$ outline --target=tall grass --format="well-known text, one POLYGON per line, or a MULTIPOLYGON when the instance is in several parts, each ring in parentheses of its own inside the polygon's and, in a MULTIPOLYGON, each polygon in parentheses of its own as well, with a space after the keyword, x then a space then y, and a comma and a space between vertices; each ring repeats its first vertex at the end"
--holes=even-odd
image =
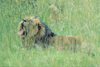
POLYGON ((28 67, 32 67, 30 66, 37 67, 99 67, 100 65, 100 6, 100 1, 98 0, 39 0, 35 2, 34 0, 27 0, 29 1, 23 0, 0 0, 0 67, 12 67, 10 66, 17 67, 24 67, 22 66, 28 67), (62 51, 51 49, 53 50, 43 49, 35 49, 27 50, 23 48, 22 49, 20 38, 21 37, 17 35, 17 27, 22 18, 26 17, 27 16, 36 16, 40 17, 42 21, 46 23, 52 30, 54 32, 60 35, 73 35, 78 36, 83 38, 93 46, 94 50, 93 52, 97 55, 94 57, 92 57, 84 53, 73 53, 69 51, 62 50, 62 51), (48 11, 48 7, 53 4, 56 5, 59 10, 62 13, 59 13, 59 21, 51 21, 48 11))

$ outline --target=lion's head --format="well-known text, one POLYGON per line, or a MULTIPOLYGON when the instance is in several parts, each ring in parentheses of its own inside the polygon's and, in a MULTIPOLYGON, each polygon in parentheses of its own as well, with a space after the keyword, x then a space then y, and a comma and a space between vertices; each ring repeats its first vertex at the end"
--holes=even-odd
POLYGON ((47 25, 39 20, 39 18, 35 17, 27 17, 23 19, 22 20, 19 24, 18 29, 19 33, 18 31, 18 35, 24 36, 28 36, 32 37, 30 36, 39 37, 47 36, 51 35, 51 36, 55 34, 50 30, 52 29, 49 29, 47 25))

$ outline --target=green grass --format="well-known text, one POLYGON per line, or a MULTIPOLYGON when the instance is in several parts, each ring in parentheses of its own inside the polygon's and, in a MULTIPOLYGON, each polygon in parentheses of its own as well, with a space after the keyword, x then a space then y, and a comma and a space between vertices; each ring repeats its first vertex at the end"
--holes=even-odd
POLYGON ((0 67, 32 67, 30 66, 37 67, 99 67, 100 65, 100 1, 98 0, 39 0, 36 2, 33 1, 35 0, 31 0, 25 1, 27 0, 0 0, 0 67), (94 50, 93 52, 97 55, 94 57, 92 57, 84 53, 73 53, 69 51, 63 50, 57 50, 51 49, 53 50, 45 49, 35 49, 27 50, 23 48, 22 49, 20 38, 21 37, 17 35, 18 31, 17 30, 18 24, 21 20, 23 18, 29 16, 36 16, 40 17, 42 21, 46 23, 52 30, 54 32, 60 35, 73 35, 78 36, 83 38, 93 46, 94 50), (51 4, 55 4, 60 11, 61 12, 59 15, 59 21, 55 22, 51 21, 50 16, 49 18, 48 8, 51 4), (36 7, 33 7, 33 3, 34 5, 36 7))

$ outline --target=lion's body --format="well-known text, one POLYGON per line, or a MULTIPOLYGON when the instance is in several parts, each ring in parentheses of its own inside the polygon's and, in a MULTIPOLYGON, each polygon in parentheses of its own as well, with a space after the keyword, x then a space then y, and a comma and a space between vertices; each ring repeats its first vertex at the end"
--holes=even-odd
POLYGON ((91 48, 89 44, 86 43, 88 42, 86 42, 82 39, 78 37, 74 36, 63 36, 57 35, 51 31, 51 30, 47 25, 42 22, 36 17, 27 17, 20 23, 19 24, 19 28, 18 26, 19 30, 19 33, 17 34, 21 35, 22 43, 23 46, 27 47, 32 46, 30 47, 34 46, 39 45, 43 47, 53 46, 54 48, 59 49, 70 49, 74 51, 75 53, 78 49, 83 50, 83 46, 84 48, 85 46, 88 52, 91 51, 92 48, 91 48), (90 47, 87 48, 87 46, 88 46, 90 47))

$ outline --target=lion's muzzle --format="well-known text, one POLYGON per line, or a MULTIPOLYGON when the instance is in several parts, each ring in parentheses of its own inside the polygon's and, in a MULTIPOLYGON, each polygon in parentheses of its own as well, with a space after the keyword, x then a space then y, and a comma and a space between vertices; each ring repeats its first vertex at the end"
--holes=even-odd
POLYGON ((21 29, 18 33, 18 35, 22 35, 24 33, 24 29, 21 29))
POLYGON ((25 30, 24 26, 25 27, 24 25, 24 21, 22 20, 19 24, 19 25, 18 29, 19 27, 18 31, 19 29, 18 35, 25 35, 25 33, 26 35, 25 30))

